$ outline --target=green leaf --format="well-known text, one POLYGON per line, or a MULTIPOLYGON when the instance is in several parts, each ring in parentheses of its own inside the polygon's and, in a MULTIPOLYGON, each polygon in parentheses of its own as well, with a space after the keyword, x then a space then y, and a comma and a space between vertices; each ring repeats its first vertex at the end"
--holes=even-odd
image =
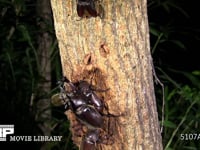
POLYGON ((192 72, 193 75, 200 76, 200 70, 196 70, 192 72))
POLYGON ((177 125, 172 122, 168 120, 165 120, 164 122, 164 126, 167 127, 172 128, 176 128, 177 125))
POLYGON ((160 33, 161 32, 157 30, 157 29, 150 26, 150 33, 155 36, 158 37, 159 37, 160 33))
POLYGON ((171 42, 179 47, 183 49, 186 49, 185 45, 180 41, 178 40, 173 40, 169 41, 171 42))

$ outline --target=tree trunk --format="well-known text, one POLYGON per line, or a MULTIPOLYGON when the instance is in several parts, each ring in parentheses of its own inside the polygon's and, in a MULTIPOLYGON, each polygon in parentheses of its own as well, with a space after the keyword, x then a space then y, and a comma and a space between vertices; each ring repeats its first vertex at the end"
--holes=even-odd
POLYGON ((41 97, 37 103, 37 112, 36 119, 39 123, 38 125, 41 130, 42 130, 43 134, 49 136, 51 133, 50 122, 51 118, 50 99, 46 98, 48 93, 51 89, 51 64, 50 53, 52 42, 52 37, 47 30, 49 25, 52 24, 51 12, 50 1, 48 0, 38 0, 37 3, 37 13, 40 19, 38 23, 39 28, 38 41, 38 57, 40 65, 39 72, 41 79, 39 83, 38 84, 39 89, 38 92, 40 97, 41 97))
MULTIPOLYGON (((73 81, 84 80, 91 81, 99 89, 110 89, 106 92, 100 92, 98 93, 108 105, 110 113, 117 115, 121 113, 121 117, 115 117, 111 119, 107 119, 108 127, 107 132, 112 133, 114 144, 110 145, 98 144, 98 149, 109 150, 137 150, 141 149, 154 150, 162 150, 162 142, 159 124, 154 91, 152 69, 152 62, 149 43, 149 32, 147 14, 147 4, 146 0, 116 0, 118 1, 104 0, 100 2, 104 10, 104 18, 97 17, 85 18, 79 18, 76 11, 76 0, 51 0, 52 7, 53 11, 55 28, 60 50, 63 74, 73 81)), ((74 118, 72 113, 68 111, 67 114, 73 125, 74 118)), ((74 142, 79 146, 81 139, 73 136, 74 142)))

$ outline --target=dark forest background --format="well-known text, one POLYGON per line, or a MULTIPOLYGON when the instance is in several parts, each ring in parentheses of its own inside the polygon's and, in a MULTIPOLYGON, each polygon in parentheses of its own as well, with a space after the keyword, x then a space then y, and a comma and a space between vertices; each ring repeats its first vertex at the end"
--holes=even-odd
MULTIPOLYGON (((76 149, 71 140, 71 135, 69 131, 69 123, 66 117, 63 113, 64 109, 61 107, 54 107, 50 102, 51 96, 59 91, 56 82, 61 79, 62 75, 59 52, 54 29, 50 5, 48 0, 32 1, 34 0, 1 0, 0 3, 0 124, 15 124, 15 135, 63 135, 62 142, 51 142, 47 143, 37 142, 16 142, 8 143, 9 145, 14 144, 20 148, 37 149, 76 149)), ((165 87, 164 92, 165 102, 163 140, 164 150, 197 150, 200 146, 200 63, 199 59, 200 39, 199 7, 197 1, 171 0, 148 0, 148 12, 150 31, 150 38, 151 48, 156 74, 165 87), (194 134, 198 134, 199 138, 194 139, 194 134), (181 138, 184 134, 184 140, 181 138)), ((155 82, 156 96, 160 122, 162 118, 162 98, 163 94, 161 86, 155 82)))

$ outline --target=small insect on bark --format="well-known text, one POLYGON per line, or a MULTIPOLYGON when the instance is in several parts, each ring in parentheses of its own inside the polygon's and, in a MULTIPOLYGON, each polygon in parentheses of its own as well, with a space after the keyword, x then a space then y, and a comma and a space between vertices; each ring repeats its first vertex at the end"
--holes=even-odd
POLYGON ((103 8, 100 4, 96 4, 98 3, 98 0, 77 0, 77 12, 78 16, 82 18, 84 17, 88 18, 89 17, 95 17, 100 16, 98 17, 103 18, 103 8))

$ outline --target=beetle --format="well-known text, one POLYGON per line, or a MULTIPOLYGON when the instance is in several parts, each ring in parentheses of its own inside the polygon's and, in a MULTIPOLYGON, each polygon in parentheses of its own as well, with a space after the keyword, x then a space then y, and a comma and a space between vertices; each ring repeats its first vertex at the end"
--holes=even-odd
POLYGON ((107 108, 104 102, 98 97, 94 91, 108 91, 106 90, 100 90, 94 89, 94 87, 86 81, 82 80, 74 83, 69 80, 65 77, 63 77, 63 79, 59 82, 60 92, 60 99, 62 99, 66 110, 70 110, 74 113, 76 117, 82 124, 86 126, 88 130, 84 137, 83 137, 81 146, 81 150, 91 150, 95 149, 97 143, 103 143, 102 141, 106 139, 100 136, 100 132, 103 128, 104 122, 104 116, 108 116, 109 117, 111 116, 116 117, 116 116, 109 113, 105 114, 103 112, 104 108, 108 109, 107 108), (68 89, 66 89, 65 82, 68 86, 68 89))
POLYGON ((81 146, 80 145, 80 150, 95 150, 98 143, 99 144, 104 144, 109 145, 114 143, 112 142, 114 142, 112 138, 110 138, 111 136, 107 134, 106 135, 102 135, 101 131, 103 130, 100 129, 89 129, 86 134, 82 139, 81 146))
POLYGON ((96 6, 96 1, 99 1, 97 0, 77 0, 77 12, 78 16, 83 18, 84 16, 88 17, 92 16, 90 17, 95 17, 99 16, 102 17, 103 9, 101 5, 99 5, 99 12, 97 11, 96 6))
POLYGON ((64 103, 66 110, 70 109, 75 115, 79 121, 85 125, 90 128, 102 128, 103 124, 103 110, 104 106, 103 102, 93 91, 89 83, 85 81, 81 81, 73 83, 69 81, 65 76, 61 82, 60 81, 61 98, 64 102, 64 103), (69 91, 66 91, 64 84, 65 83, 67 83, 69 86, 69 91))
POLYGON ((68 98, 71 98, 74 103, 76 103, 76 99, 75 101, 74 98, 79 97, 79 100, 77 101, 87 101, 87 104, 93 105, 98 111, 99 112, 103 114, 103 109, 105 106, 102 100, 96 95, 94 91, 98 91, 103 92, 107 91, 109 89, 103 90, 98 90, 93 87, 86 81, 82 80, 78 82, 73 83, 69 81, 66 77, 63 77, 63 83, 61 83, 62 86, 60 88, 62 93, 64 92, 65 88, 63 85, 64 82, 66 82, 70 87, 71 91, 66 93, 68 96, 68 98))
POLYGON ((100 130, 96 129, 97 130, 89 130, 83 138, 82 141, 80 148, 80 150, 94 150, 97 143, 98 143, 100 136, 99 138, 100 130))

